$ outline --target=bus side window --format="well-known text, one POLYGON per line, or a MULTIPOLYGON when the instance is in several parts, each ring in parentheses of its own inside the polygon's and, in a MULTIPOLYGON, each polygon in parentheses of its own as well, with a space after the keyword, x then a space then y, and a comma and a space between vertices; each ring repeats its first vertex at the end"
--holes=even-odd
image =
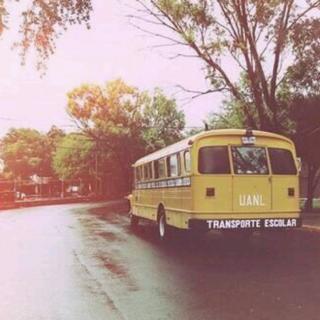
POLYGON ((151 163, 148 163, 143 166, 144 170, 144 174, 145 180, 149 180, 152 179, 152 174, 151 163))
POLYGON ((161 178, 165 177, 166 176, 165 167, 165 159, 163 158, 159 160, 158 161, 158 177, 161 178))
POLYGON ((168 157, 167 158, 167 166, 168 176, 171 177, 175 177, 179 176, 179 163, 178 154, 175 154, 168 157))
POLYGON ((144 177, 145 179, 143 180, 148 180, 149 177, 148 176, 147 164, 145 164, 144 166, 143 164, 144 177))
POLYGON ((186 173, 189 173, 191 170, 191 160, 190 151, 188 150, 184 152, 184 166, 186 173))

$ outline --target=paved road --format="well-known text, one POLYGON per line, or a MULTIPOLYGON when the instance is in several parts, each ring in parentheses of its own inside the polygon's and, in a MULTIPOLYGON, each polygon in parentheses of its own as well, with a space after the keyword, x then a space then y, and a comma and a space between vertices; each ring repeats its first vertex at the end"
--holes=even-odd
POLYGON ((128 220, 122 209, 106 207, 102 204, 79 204, 21 209, 0 212, 0 248, 1 252, 0 277, 0 319, 21 320, 97 320, 130 319, 145 320, 160 319, 267 320, 320 319, 320 233, 307 230, 292 231, 282 236, 274 233, 254 236, 250 243, 242 243, 231 239, 227 240, 218 234, 212 233, 198 241, 179 233, 174 241, 164 245, 157 240, 154 226, 146 222, 138 231, 132 232, 128 227, 128 220))

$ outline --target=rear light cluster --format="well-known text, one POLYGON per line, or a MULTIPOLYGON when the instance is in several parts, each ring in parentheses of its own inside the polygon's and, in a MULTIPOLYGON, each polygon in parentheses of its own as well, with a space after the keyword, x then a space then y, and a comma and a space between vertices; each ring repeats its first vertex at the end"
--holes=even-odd
POLYGON ((209 197, 214 197, 215 195, 215 188, 207 188, 206 191, 206 196, 209 197))
POLYGON ((288 188, 288 196, 293 197, 295 196, 295 189, 293 188, 288 188))

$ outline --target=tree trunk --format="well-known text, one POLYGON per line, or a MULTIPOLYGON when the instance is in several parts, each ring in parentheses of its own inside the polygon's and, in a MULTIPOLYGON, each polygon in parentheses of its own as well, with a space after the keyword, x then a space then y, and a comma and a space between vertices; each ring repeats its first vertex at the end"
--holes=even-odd
POLYGON ((310 212, 313 210, 313 206, 314 188, 314 182, 316 170, 315 170, 313 165, 309 164, 308 165, 308 172, 307 195, 307 199, 304 207, 304 211, 309 212, 310 212))

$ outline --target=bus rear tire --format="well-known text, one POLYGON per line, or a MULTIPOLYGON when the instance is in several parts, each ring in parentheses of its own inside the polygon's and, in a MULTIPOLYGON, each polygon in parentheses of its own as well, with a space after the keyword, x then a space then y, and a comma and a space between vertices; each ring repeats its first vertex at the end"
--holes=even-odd
POLYGON ((162 209, 159 214, 158 221, 158 235, 160 240, 163 241, 167 241, 170 236, 171 232, 171 228, 170 227, 166 222, 166 216, 164 211, 162 209))

